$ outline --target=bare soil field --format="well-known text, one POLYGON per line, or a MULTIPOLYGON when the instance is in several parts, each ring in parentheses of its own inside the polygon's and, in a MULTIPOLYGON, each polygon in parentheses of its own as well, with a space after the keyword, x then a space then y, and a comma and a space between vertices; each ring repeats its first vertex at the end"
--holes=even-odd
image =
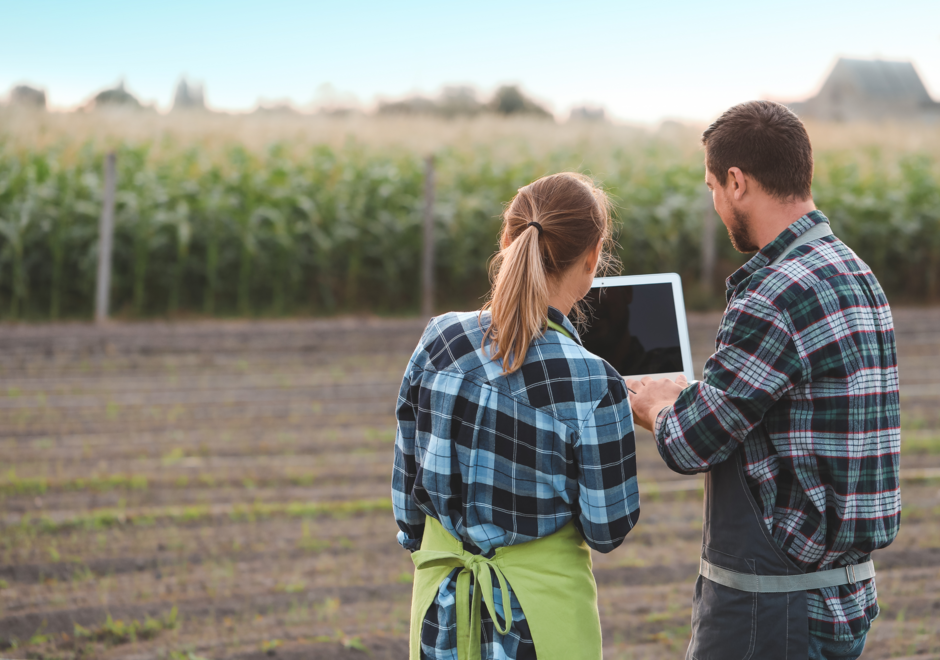
MULTIPOLYGON (((423 326, 416 320, 341 319, 337 320, 120 324, 101 329, 79 324, 0 327, 0 657, 18 658, 248 659, 252 658, 405 659, 413 565, 397 544, 389 497, 395 397, 405 365, 423 326)), ((904 521, 896 543, 875 555, 882 612, 870 635, 865 658, 940 658, 940 310, 896 310, 902 386, 904 521)), ((702 481, 673 474, 662 464, 649 434, 639 432, 638 447, 642 509, 640 524, 618 551, 595 557, 606 658, 682 658, 689 635, 690 604, 701 541, 702 481)), ((700 368, 711 351, 719 315, 691 315, 694 358, 700 368)))

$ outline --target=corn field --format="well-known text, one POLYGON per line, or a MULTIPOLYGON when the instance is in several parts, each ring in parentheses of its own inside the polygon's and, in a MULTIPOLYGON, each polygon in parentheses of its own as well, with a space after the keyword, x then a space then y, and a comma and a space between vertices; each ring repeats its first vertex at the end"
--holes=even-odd
MULTIPOLYGON (((424 153, 402 146, 372 145, 351 138, 340 144, 299 144, 283 139, 264 149, 252 149, 235 141, 212 147, 157 140, 119 143, 116 149, 118 169, 111 301, 118 317, 326 315, 347 312, 408 315, 419 308, 424 153)), ((691 307, 721 305, 721 280, 747 258, 733 251, 719 222, 715 234, 719 257, 711 288, 700 286, 703 220, 709 208, 700 153, 683 152, 653 141, 581 153, 575 144, 537 151, 518 144, 510 150, 492 144, 446 145, 436 149, 436 285, 440 307, 477 307, 488 289, 487 260, 495 250, 501 210, 519 186, 550 172, 573 169, 593 175, 614 198, 620 226, 619 249, 625 273, 676 271, 683 275, 691 307)), ((99 141, 27 146, 0 137, 0 319, 88 318, 92 315, 106 147, 99 141)), ((940 298, 940 157, 915 150, 901 153, 872 149, 818 151, 814 198, 833 223, 834 231, 871 265, 891 297, 908 302, 932 302, 940 298)))

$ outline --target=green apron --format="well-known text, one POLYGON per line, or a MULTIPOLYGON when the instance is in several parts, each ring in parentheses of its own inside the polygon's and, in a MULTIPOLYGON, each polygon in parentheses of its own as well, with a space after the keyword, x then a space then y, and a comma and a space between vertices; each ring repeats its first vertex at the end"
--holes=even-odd
POLYGON ((537 657, 541 660, 600 660, 602 656, 601 632, 590 549, 571 521, 552 535, 521 544, 497 548, 492 558, 471 554, 435 519, 428 516, 420 549, 412 554, 415 570, 410 636, 410 660, 420 660, 421 631, 426 612, 436 597, 440 586, 454 568, 462 568, 457 578, 456 597, 458 660, 480 660, 481 597, 501 635, 508 633, 512 620, 510 596, 505 586, 508 582, 519 601, 532 635, 537 657), (502 593, 504 628, 500 628, 495 614, 491 573, 495 574, 502 593), (471 573, 474 578, 473 601, 471 605, 469 590, 471 573))

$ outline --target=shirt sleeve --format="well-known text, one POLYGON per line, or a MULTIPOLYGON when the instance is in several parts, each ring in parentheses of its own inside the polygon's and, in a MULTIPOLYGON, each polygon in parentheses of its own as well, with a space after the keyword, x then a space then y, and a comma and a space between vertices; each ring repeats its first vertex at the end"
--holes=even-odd
POLYGON ((733 301, 723 317, 716 350, 705 365, 703 380, 684 390, 674 405, 663 409, 657 417, 654 432, 660 454, 672 470, 684 474, 704 472, 727 459, 733 451, 762 420, 766 412, 783 396, 802 380, 803 363, 794 339, 795 334, 789 315, 754 292, 733 301))
POLYGON ((623 380, 616 373, 608 374, 607 392, 597 404, 575 440, 574 451, 578 462, 579 496, 575 523, 588 545, 602 553, 607 553, 619 546, 639 519, 640 507, 636 471, 636 454, 633 419, 623 380))
POLYGON ((410 361, 404 375, 397 400, 396 411, 397 422, 392 479, 392 499, 393 511, 400 530, 397 535, 398 541, 405 549, 412 551, 419 550, 425 524, 425 515, 417 506, 411 497, 418 471, 416 452, 416 432, 418 405, 422 372, 418 364, 418 360, 423 351, 424 339, 434 321, 432 319, 410 361))

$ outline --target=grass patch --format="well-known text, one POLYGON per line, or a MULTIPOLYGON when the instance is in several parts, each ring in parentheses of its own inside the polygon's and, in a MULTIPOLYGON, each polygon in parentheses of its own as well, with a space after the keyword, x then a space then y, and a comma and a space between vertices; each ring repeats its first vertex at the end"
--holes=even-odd
POLYGON ((260 650, 265 653, 268 653, 272 655, 277 651, 275 650, 283 645, 283 641, 280 639, 272 639, 268 640, 263 640, 260 644, 260 650))
POLYGON ((312 518, 325 517, 342 518, 367 513, 392 511, 391 498, 378 499, 312 503, 308 502, 267 503, 261 502, 234 506, 225 511, 206 505, 195 505, 183 507, 161 507, 139 512, 128 512, 121 508, 102 509, 81 513, 63 520, 53 520, 47 516, 35 518, 25 514, 20 521, 20 528, 44 533, 55 533, 73 530, 98 530, 128 525, 139 526, 150 526, 158 524, 198 524, 227 519, 233 522, 246 522, 274 518, 312 518))
POLYGON ((288 478, 291 484, 295 486, 308 487, 313 485, 314 481, 314 476, 311 474, 304 474, 300 475, 290 475, 288 478))
POLYGON ((209 660, 208 658, 196 654, 195 652, 187 650, 181 651, 170 651, 168 656, 169 660, 209 660))
POLYGON ((277 585, 275 591, 283 593, 298 593, 303 592, 306 588, 306 584, 303 580, 284 584, 277 585))
POLYGON ((376 428, 367 427, 363 433, 366 440, 372 442, 393 443, 395 440, 396 429, 392 428, 374 429, 376 428))
POLYGON ((910 436, 906 437, 902 436, 900 448, 901 455, 936 455, 940 454, 940 436, 910 436))
POLYGON ((130 620, 126 622, 120 619, 114 620, 109 614, 104 625, 97 628, 89 629, 75 623, 74 632, 76 643, 80 640, 85 640, 103 643, 108 646, 130 643, 154 638, 163 631, 175 629, 179 626, 177 606, 173 606, 170 612, 163 616, 156 618, 146 617, 144 621, 130 620))
POLYGON ((116 490, 146 491, 149 485, 148 479, 144 476, 138 475, 126 475, 120 474, 63 480, 51 480, 44 477, 18 477, 14 470, 10 470, 5 478, 0 481, 0 496, 33 496, 42 495, 49 491, 68 492, 89 491, 98 493, 116 490))
POLYGON ((161 463, 165 466, 172 466, 182 461, 185 456, 184 449, 177 447, 172 449, 163 456, 161 458, 161 463))
MULTIPOLYGON (((286 485, 305 487, 314 485, 315 479, 313 474, 291 474, 266 477, 228 477, 209 474, 201 474, 192 478, 185 476, 179 476, 169 481, 157 480, 143 475, 123 474, 116 474, 68 479, 51 479, 44 477, 19 477, 12 468, 5 477, 0 477, 0 497, 27 496, 31 497, 40 496, 50 492, 89 492, 100 493, 116 491, 135 491, 142 492, 155 487, 169 487, 178 489, 230 487, 251 490, 259 488, 274 488, 286 485)), ((162 459, 166 466, 182 460, 183 456, 174 450, 162 459), (167 464, 167 456, 171 457, 167 464)))
POLYGON ((940 505, 929 507, 910 505, 902 505, 901 516, 903 522, 910 522, 930 520, 936 520, 940 515, 940 505))
POLYGON ((683 625, 681 626, 669 626, 659 632, 652 635, 652 640, 666 646, 671 650, 677 653, 681 652, 687 645, 691 632, 691 625, 683 625))

